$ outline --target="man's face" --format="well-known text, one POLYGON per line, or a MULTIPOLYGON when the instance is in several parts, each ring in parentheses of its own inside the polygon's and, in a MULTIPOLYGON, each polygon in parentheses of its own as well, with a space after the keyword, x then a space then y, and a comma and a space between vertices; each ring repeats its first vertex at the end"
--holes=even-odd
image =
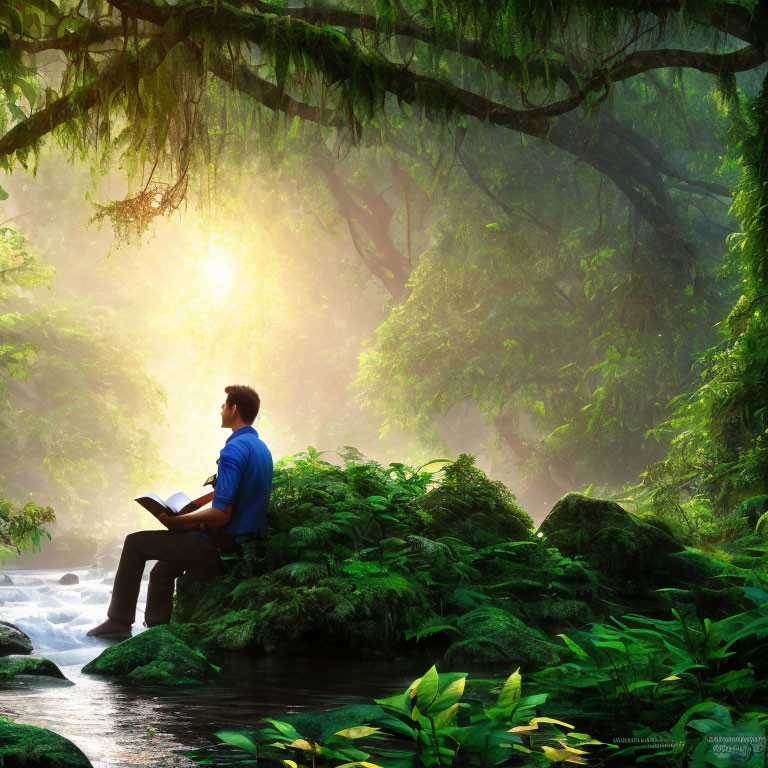
POLYGON ((225 400, 221 407, 221 421, 222 419, 221 427, 226 428, 231 427, 236 413, 236 407, 229 404, 227 400, 225 400))

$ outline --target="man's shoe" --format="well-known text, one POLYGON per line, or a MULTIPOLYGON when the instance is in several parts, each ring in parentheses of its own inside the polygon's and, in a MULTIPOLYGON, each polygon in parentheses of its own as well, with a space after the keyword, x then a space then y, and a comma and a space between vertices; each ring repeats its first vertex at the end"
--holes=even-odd
POLYGON ((131 626, 121 624, 109 618, 106 621, 87 632, 87 636, 97 637, 111 639, 131 637, 131 626))

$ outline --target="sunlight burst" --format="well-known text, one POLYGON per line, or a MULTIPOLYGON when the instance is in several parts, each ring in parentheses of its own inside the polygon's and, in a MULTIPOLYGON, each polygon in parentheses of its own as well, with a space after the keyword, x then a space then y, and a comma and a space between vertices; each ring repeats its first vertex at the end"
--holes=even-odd
POLYGON ((209 290, 216 296, 220 298, 228 293, 234 277, 235 272, 230 260, 230 255, 228 251, 218 246, 211 244, 208 250, 208 254, 202 264, 202 276, 209 290))

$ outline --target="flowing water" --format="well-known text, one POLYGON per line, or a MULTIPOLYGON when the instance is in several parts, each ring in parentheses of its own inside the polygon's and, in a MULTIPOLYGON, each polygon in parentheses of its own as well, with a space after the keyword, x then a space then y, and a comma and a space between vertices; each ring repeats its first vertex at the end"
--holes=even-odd
MULTIPOLYGON (((0 619, 17 625, 31 637, 35 653, 55 661, 70 682, 24 677, 0 686, 0 715, 11 716, 16 722, 48 728, 70 739, 87 755, 95 768, 127 768, 133 766, 181 767, 196 765, 182 752, 216 743, 214 731, 249 727, 262 717, 301 711, 317 711, 350 703, 370 703, 371 699, 405 687, 428 668, 430 662, 384 662, 282 658, 252 658, 239 653, 212 659, 223 669, 216 685, 175 690, 139 688, 96 676, 82 674, 81 668, 103 650, 110 642, 85 636, 88 629, 105 619, 114 575, 95 567, 67 570, 8 571, 14 585, 0 586, 0 619), (66 586, 58 583, 63 573, 77 574, 80 583, 66 586)), ((147 580, 143 580, 134 634, 142 622, 147 580)))

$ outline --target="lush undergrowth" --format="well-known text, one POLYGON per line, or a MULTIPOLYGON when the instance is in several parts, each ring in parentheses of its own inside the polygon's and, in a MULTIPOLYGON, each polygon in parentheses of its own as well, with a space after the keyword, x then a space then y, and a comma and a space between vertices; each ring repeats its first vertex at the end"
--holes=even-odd
POLYGON ((218 739, 238 749, 213 748, 195 753, 201 763, 254 765, 261 763, 320 768, 354 767, 416 768, 443 766, 549 765, 554 762, 624 764, 641 761, 651 766, 763 765, 768 708, 765 676, 768 666, 761 641, 768 633, 768 608, 763 606, 716 622, 686 618, 674 610, 667 622, 632 614, 559 636, 562 662, 521 678, 519 669, 504 682, 470 678, 464 673, 438 673, 434 667, 405 691, 364 706, 347 706, 319 715, 298 714, 270 720, 249 732, 219 732, 218 739))
POLYGON ((535 534, 531 520, 516 504, 510 491, 475 467, 471 456, 414 470, 399 463, 385 468, 350 449, 342 467, 330 463, 313 450, 282 460, 276 467, 266 540, 247 545, 244 557, 229 561, 226 575, 210 579, 186 575, 180 582, 174 619, 176 631, 203 650, 238 649, 272 653, 385 653, 420 650, 451 663, 466 660, 520 664, 525 672, 558 663, 562 650, 553 635, 610 615, 634 612, 666 617, 672 605, 685 612, 718 619, 755 605, 744 594, 745 577, 755 578, 753 571, 722 563, 681 545, 661 522, 629 516, 619 505, 572 494, 562 499, 535 534))

